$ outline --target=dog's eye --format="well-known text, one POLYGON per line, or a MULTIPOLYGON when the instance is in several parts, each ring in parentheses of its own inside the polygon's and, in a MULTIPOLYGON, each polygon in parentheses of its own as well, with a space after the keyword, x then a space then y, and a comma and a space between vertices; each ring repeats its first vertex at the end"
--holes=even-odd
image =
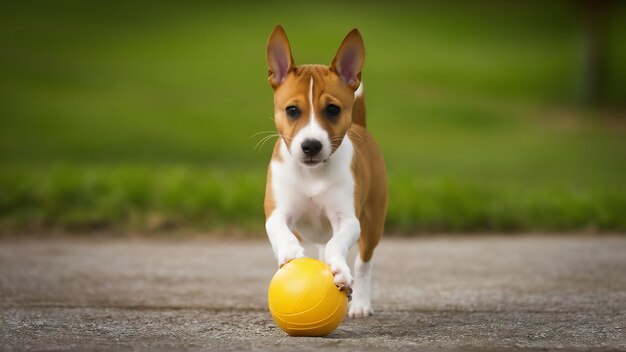
POLYGON ((338 106, 333 104, 330 104, 326 106, 325 111, 325 116, 330 119, 332 119, 336 118, 339 114, 341 110, 338 106))
POLYGON ((295 119, 299 118, 301 113, 300 109, 299 109, 295 106, 288 106, 286 109, 286 113, 290 118, 295 119))

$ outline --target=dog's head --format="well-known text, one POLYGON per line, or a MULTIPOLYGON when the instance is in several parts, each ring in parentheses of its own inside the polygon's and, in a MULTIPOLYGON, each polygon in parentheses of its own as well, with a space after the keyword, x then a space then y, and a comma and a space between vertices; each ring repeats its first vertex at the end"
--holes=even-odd
POLYGON ((276 128, 292 156, 308 167, 316 167, 327 161, 333 152, 339 147, 352 123, 352 108, 354 101, 354 93, 360 85, 362 67, 364 60, 364 47, 361 35, 357 29, 353 29, 343 40, 330 66, 320 65, 295 65, 287 37, 282 27, 278 25, 270 36, 267 47, 268 80, 274 90, 275 118, 276 128))

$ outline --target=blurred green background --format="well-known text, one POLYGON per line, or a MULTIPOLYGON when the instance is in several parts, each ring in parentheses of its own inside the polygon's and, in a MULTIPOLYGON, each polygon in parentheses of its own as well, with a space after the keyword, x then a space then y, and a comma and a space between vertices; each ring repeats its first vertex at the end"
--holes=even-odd
POLYGON ((420 2, 233 2, 219 6, 210 2, 126 2, 64 1, 2 4, 0 10, 0 229, 1 233, 72 231, 167 232, 175 229, 263 233, 262 204, 266 170, 273 140, 259 150, 253 149, 261 137, 253 134, 272 130, 272 93, 266 79, 265 43, 274 26, 280 22, 288 33, 296 63, 329 63, 344 35, 353 27, 361 29, 367 50, 363 76, 367 98, 369 128, 383 149, 390 175, 390 205, 387 228, 394 233, 497 231, 626 231, 626 3, 614 2, 600 21, 605 25, 601 82, 592 100, 586 94, 584 44, 590 10, 577 1, 486 2, 446 1, 420 2))

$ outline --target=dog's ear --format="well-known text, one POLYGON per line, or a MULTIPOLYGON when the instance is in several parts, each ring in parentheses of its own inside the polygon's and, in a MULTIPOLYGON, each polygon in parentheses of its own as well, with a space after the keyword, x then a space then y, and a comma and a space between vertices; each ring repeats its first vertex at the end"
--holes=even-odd
POLYGON ((331 64, 331 69, 338 74, 341 79, 352 88, 356 90, 360 84, 361 76, 361 72, 364 61, 365 52, 364 47, 363 40, 359 31, 355 28, 347 34, 340 46, 331 64))
POLYGON ((281 25, 277 25, 272 32, 268 41, 267 48, 266 57, 268 68, 268 79, 273 88, 276 88, 283 83, 287 76, 288 72, 295 68, 288 39, 281 25))

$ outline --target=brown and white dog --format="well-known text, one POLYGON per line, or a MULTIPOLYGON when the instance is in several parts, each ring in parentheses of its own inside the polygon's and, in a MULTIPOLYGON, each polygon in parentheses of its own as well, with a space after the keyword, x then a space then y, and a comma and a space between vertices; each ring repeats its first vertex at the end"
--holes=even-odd
POLYGON ((299 239, 310 240, 318 245, 320 258, 329 264, 334 275, 334 282, 341 289, 350 292, 354 289, 349 311, 350 317, 364 317, 372 314, 370 289, 373 252, 383 232, 387 208, 387 178, 384 162, 378 146, 365 127, 365 110, 361 72, 364 59, 364 46, 359 30, 353 29, 343 40, 330 66, 320 65, 295 65, 287 37, 282 27, 278 25, 270 36, 267 47, 268 80, 274 91, 274 118, 279 137, 275 145, 268 171, 264 206, 266 215, 266 230, 279 266, 305 255, 299 239), (359 252, 355 261, 354 280, 346 261, 347 252, 358 240, 359 252))

